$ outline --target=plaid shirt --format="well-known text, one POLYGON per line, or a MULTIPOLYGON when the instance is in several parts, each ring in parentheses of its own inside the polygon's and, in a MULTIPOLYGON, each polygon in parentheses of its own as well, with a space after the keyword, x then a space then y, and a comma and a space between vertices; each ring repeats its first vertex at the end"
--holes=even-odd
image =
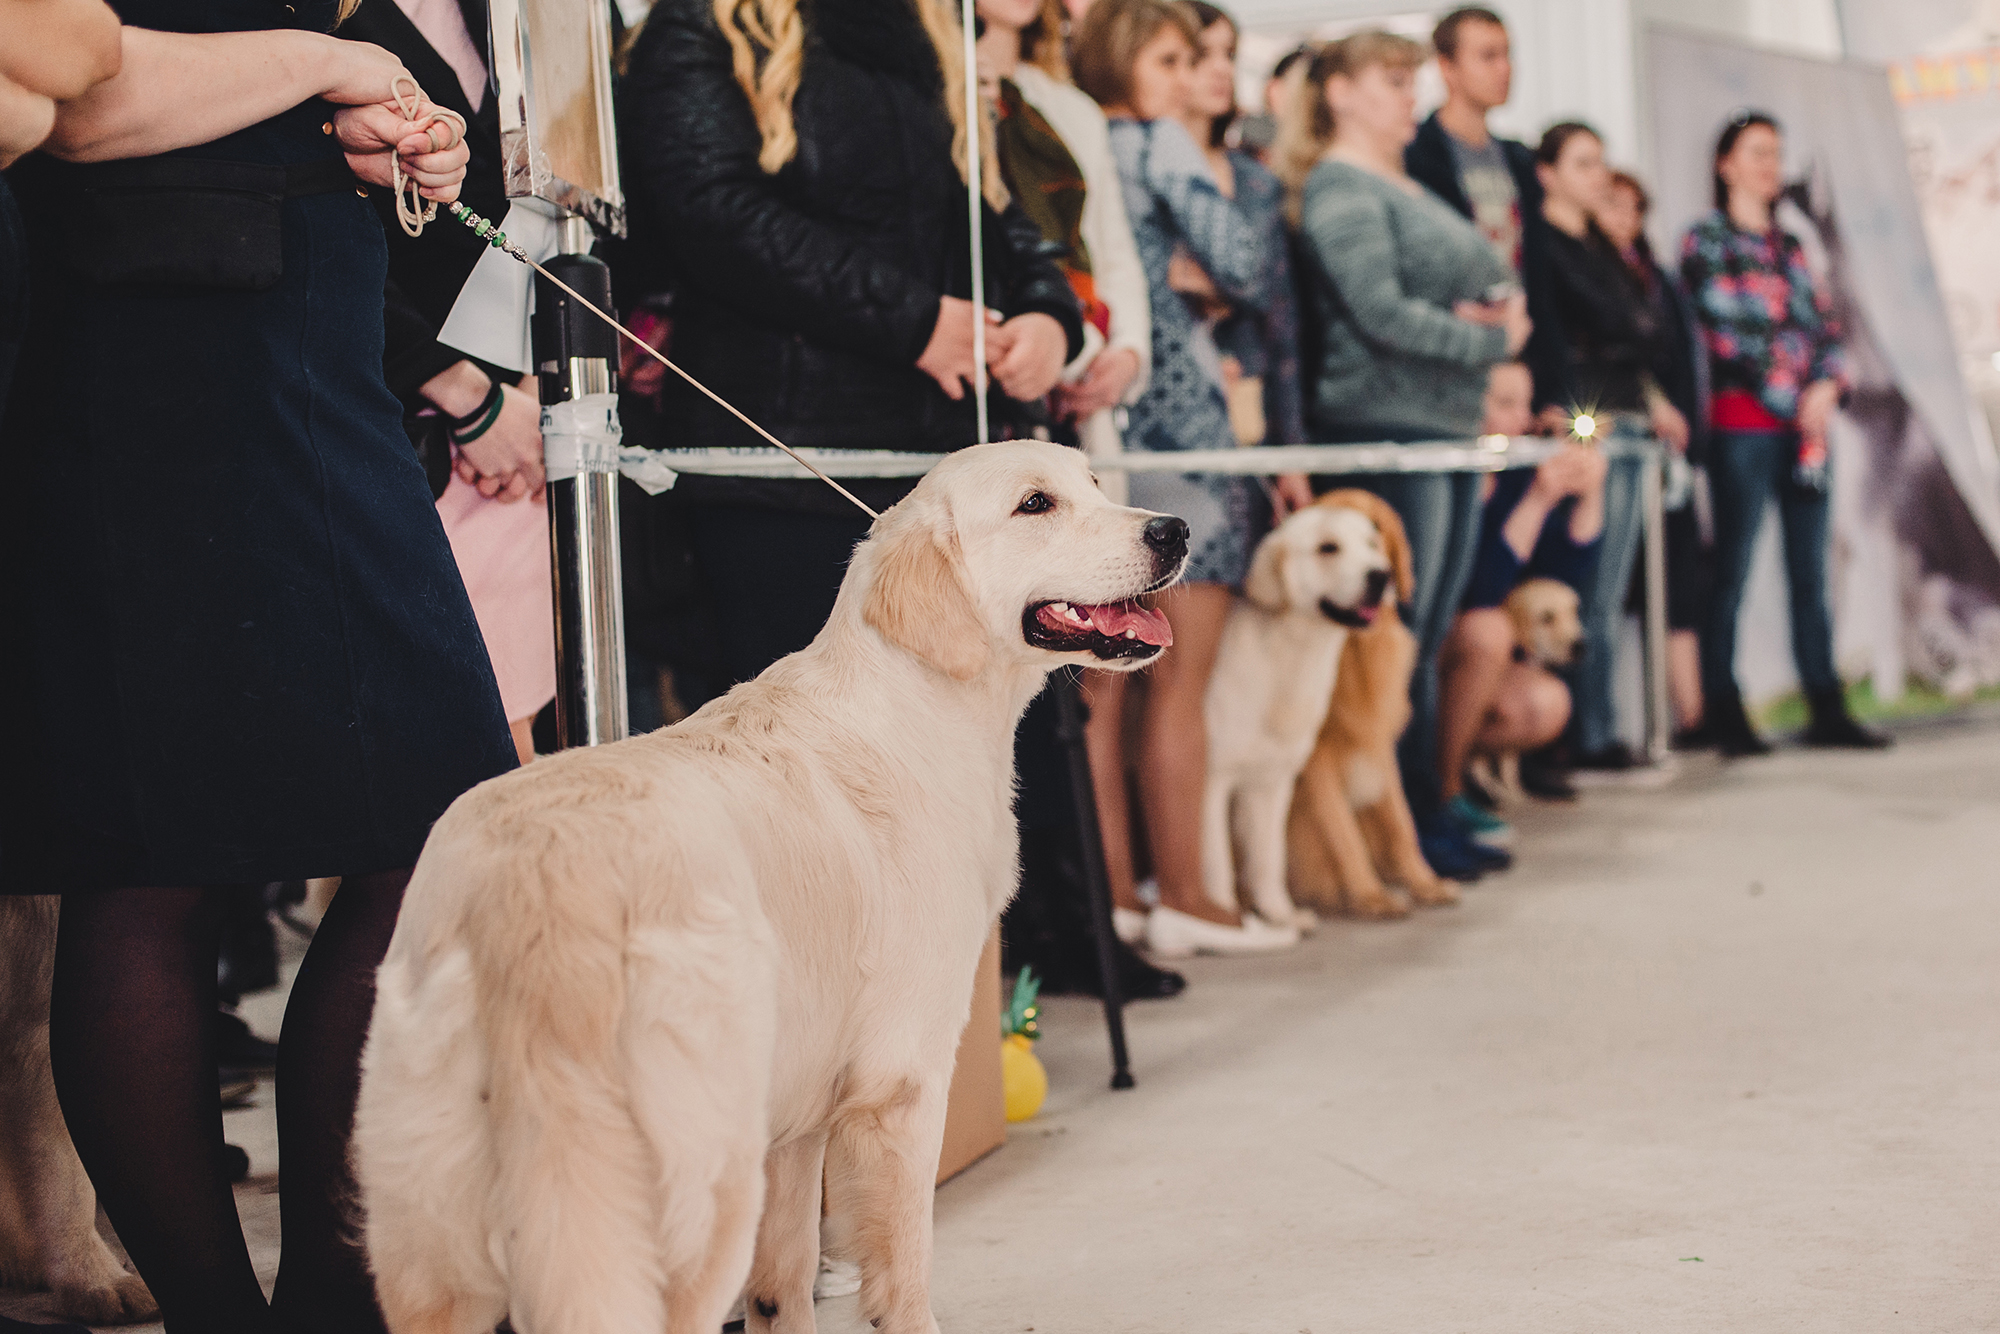
POLYGON ((1825 293, 1817 290, 1798 239, 1776 226, 1762 236, 1737 229, 1719 209, 1692 225, 1683 244, 1681 273, 1709 356, 1714 390, 1740 389, 1754 395, 1773 416, 1788 423, 1796 418, 1799 397, 1806 386, 1823 378, 1847 385, 1839 344, 1842 334, 1825 293))

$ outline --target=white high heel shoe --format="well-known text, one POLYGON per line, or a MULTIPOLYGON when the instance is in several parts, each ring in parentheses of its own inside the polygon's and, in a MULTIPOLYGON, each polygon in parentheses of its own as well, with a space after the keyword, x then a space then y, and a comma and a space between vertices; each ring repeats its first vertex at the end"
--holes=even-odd
POLYGON ((1150 954, 1158 959, 1184 959, 1197 954, 1240 955, 1272 952, 1292 947, 1299 942, 1299 930, 1293 925, 1276 926, 1251 913, 1244 914, 1241 926, 1230 927, 1162 906, 1154 909, 1146 920, 1146 943, 1150 954))
POLYGON ((1113 911, 1114 932, 1120 941, 1129 947, 1138 948, 1146 942, 1148 914, 1141 911, 1114 906, 1113 911))

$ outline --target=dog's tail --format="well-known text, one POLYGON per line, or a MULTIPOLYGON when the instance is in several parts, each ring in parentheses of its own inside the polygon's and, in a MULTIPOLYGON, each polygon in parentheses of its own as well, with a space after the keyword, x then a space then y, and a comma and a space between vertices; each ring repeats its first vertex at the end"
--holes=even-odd
MULTIPOLYGON (((618 874, 592 840, 565 838, 507 869, 516 901, 468 926, 477 971, 490 993, 482 1019, 491 1068, 492 1221, 516 1327, 534 1334, 617 1334, 666 1328, 668 1300, 698 1308, 718 1328, 749 1266, 762 1188, 773 1005, 768 946, 738 911, 702 890, 747 867, 648 866, 646 887, 605 883, 618 874), (661 885, 702 888, 662 897, 661 885)), ((673 1327, 699 1324, 677 1309, 673 1327)))
POLYGON ((570 840, 551 838, 538 854, 516 855, 498 871, 490 908, 477 909, 465 925, 482 991, 481 1025, 490 1068, 486 1091, 494 1170, 488 1179, 492 1247, 505 1273, 513 1322, 526 1334, 610 1334, 666 1328, 665 1275, 660 1242, 660 1164, 636 1124, 622 1046, 628 1000, 625 897, 607 877, 601 850, 589 865, 566 865, 576 858, 570 840))
POLYGON ((659 884, 708 885, 740 867, 648 866, 651 895, 618 884, 598 838, 516 835, 499 848, 451 838, 447 815, 411 887, 412 901, 461 906, 449 943, 416 983, 398 950, 382 968, 356 1135, 357 1164, 369 1210, 367 1242, 384 1313, 393 1334, 484 1334, 504 1315, 524 1334, 617 1334, 666 1328, 669 1294, 694 1291, 718 1328, 750 1259, 762 1189, 773 1006, 768 944, 739 912, 703 894, 660 896, 659 884), (439 864, 459 885, 425 896, 420 881, 439 864), (656 920, 635 922, 633 904, 651 899, 656 920))
POLYGON ((394 950, 378 973, 375 1008, 364 1059, 353 1141, 354 1170, 366 1209, 364 1240, 381 1307, 392 1334, 465 1334, 491 1330, 507 1312, 506 1283, 488 1239, 493 1156, 483 1092, 488 1082, 487 1055, 476 1026, 477 993, 470 956, 461 946, 443 955, 422 975, 394 950))

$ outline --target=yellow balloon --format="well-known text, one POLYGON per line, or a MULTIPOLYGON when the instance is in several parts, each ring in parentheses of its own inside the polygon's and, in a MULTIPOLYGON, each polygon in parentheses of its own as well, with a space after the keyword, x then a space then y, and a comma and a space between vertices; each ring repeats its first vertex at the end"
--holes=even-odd
POLYGON ((1004 1039, 1002 1047, 1002 1068, 1005 1117, 1009 1123, 1025 1121, 1035 1116, 1044 1103, 1048 1089, 1048 1078, 1045 1070, 1032 1048, 1032 1042, 1024 1034, 1013 1034, 1004 1039))

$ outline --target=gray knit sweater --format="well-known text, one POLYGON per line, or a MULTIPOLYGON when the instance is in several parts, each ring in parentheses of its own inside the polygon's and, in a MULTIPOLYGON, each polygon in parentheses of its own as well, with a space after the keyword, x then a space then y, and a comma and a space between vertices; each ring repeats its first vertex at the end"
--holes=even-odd
POLYGON ((1311 422, 1320 438, 1353 439, 1378 426, 1382 438, 1467 437, 1478 432, 1488 368, 1506 357, 1504 329, 1464 321, 1451 314, 1456 301, 1482 299, 1494 285, 1515 279, 1473 225, 1426 189, 1413 194, 1386 179, 1343 162, 1322 162, 1309 175, 1303 197, 1302 230, 1322 333, 1322 357, 1310 401, 1311 422))

